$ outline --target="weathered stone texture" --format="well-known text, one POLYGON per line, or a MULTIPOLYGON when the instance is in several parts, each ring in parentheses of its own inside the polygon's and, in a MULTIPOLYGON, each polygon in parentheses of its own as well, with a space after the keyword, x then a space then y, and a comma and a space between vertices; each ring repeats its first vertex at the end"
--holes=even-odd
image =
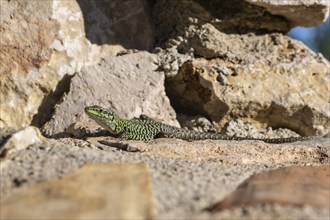
POLYGON ((0 215, 2 219, 83 219, 155 219, 155 210, 153 206, 152 187, 147 167, 145 165, 113 164, 92 164, 84 167, 72 174, 67 176, 60 180, 55 180, 41 183, 28 188, 24 188, 12 196, 1 202, 1 210, 0 215))
POLYGON ((2 80, 5 76, 16 75, 24 75, 33 68, 39 68, 49 61, 53 50, 49 47, 55 38, 55 34, 58 26, 51 17, 52 13, 51 5, 52 1, 46 1, 41 3, 37 1, 33 1, 29 2, 25 1, 1 1, 1 7, 0 11, 1 15, 1 38, 0 55, 1 59, 0 68, 0 76, 2 80), (44 13, 35 13, 32 17, 31 13, 37 8, 44 13))
POLYGON ((253 121, 256 127, 283 127, 292 129, 302 135, 326 134, 330 131, 329 98, 330 65, 328 61, 318 54, 314 53, 301 43, 280 34, 266 34, 262 35, 246 34, 237 35, 233 34, 229 35, 222 32, 212 24, 205 24, 197 28, 188 28, 187 40, 183 42, 176 48, 186 50, 193 47, 194 55, 203 58, 197 58, 182 65, 176 76, 168 75, 166 82, 166 90, 175 108, 181 112, 188 114, 205 114, 222 127, 229 121, 236 118, 243 118, 247 121, 253 121))
POLYGON ((1 157, 9 156, 11 154, 16 151, 21 150, 22 150, 33 144, 40 143, 46 140, 46 138, 42 136, 38 128, 31 126, 30 126, 18 131, 11 134, 10 135, 7 140, 4 141, 4 143, 0 143, 2 145, 0 149, 0 153, 1 157))
POLYGON ((49 120, 54 106, 59 100, 61 96, 68 88, 63 88, 62 84, 68 84, 68 76, 80 71, 82 67, 95 64, 105 55, 111 57, 124 50, 124 45, 129 48, 148 49, 152 46, 153 38, 147 14, 147 8, 143 1, 126 1, 125 5, 134 7, 121 6, 121 13, 100 20, 101 15, 98 10, 116 10, 121 4, 112 5, 99 2, 90 3, 93 7, 89 8, 88 1, 49 1, 1 1, 1 38, 0 95, 1 99, 0 114, 0 127, 21 128, 30 124, 40 126, 49 120), (108 41, 104 43, 104 38, 97 43, 103 44, 110 43, 112 44, 99 46, 90 42, 86 38, 85 28, 88 36, 105 37, 108 41), (132 30, 130 39, 122 36, 128 34, 127 30, 132 30), (105 29, 101 28, 111 23, 111 19, 116 23, 105 29), (136 32, 142 33, 144 29, 145 34, 138 37, 136 32), (92 16, 97 15, 93 21, 89 20, 92 16), (121 34, 112 34, 121 31, 121 34))
MULTIPOLYGON (((159 139, 152 143, 145 143, 141 141, 129 141, 123 142, 99 137, 86 140, 70 139, 51 140, 41 143, 34 144, 25 149, 16 151, 4 158, 0 163, 1 199, 15 200, 16 191, 31 189, 38 186, 32 186, 39 182, 61 178, 75 171, 85 164, 92 163, 145 163, 149 167, 152 178, 154 195, 159 218, 166 219, 174 219, 179 216, 190 219, 199 214, 208 207, 222 200, 241 183, 254 173, 266 170, 287 166, 325 165, 329 163, 330 147, 329 142, 323 141, 314 141, 280 145, 274 145, 253 141, 234 142, 224 141, 204 141, 188 142, 184 141, 159 139), (138 149, 131 153, 124 150, 129 148, 138 149)), ((298 215, 280 210, 273 211, 278 214, 282 213, 284 218, 292 218, 298 215)), ((318 209, 318 214, 313 216, 326 216, 322 210, 318 209)), ((94 176, 89 176, 88 181, 93 186, 94 176)), ((110 188, 111 181, 107 181, 106 191, 110 188)), ((69 191, 71 184, 69 184, 62 190, 69 191)), ((68 181, 75 185, 82 181, 68 181)), ((107 180, 112 175, 103 175, 107 180)), ((62 207, 60 202, 57 208, 62 207)), ((47 186, 47 181, 42 185, 47 186)), ((254 212, 250 208, 249 212, 254 212)), ((266 210, 266 214, 270 212, 266 210)))
POLYGON ((154 40, 152 27, 150 22, 149 9, 147 2, 143 0, 130 0, 100 1, 79 0, 78 3, 83 13, 86 36, 89 41, 94 44, 101 45, 105 44, 112 45, 121 45, 127 49, 151 50, 153 46, 154 40))
POLYGON ((0 92, 1 101, 0 112, 0 127, 21 128, 31 123, 33 117, 37 112, 44 98, 55 90, 57 84, 65 74, 72 74, 78 65, 77 60, 82 56, 75 56, 78 54, 84 54, 87 49, 88 45, 87 41, 83 39, 81 34, 83 30, 81 14, 77 5, 74 1, 67 1, 63 2, 53 1, 1 1, 1 18, 2 36, 1 49, 5 51, 1 54, 2 64, 0 75, 1 79, 0 92), (65 16, 65 27, 60 20, 64 21, 65 16), (69 61, 73 56, 76 60, 69 61))
POLYGON ((330 88, 328 84, 330 74, 327 61, 321 61, 323 65, 318 61, 306 60, 301 62, 302 67, 291 67, 287 68, 283 67, 265 67, 261 64, 254 63, 244 68, 234 69, 236 64, 215 59, 208 61, 204 59, 197 59, 183 64, 177 75, 167 79, 166 83, 167 93, 171 99, 174 106, 183 112, 186 108, 191 112, 208 115, 210 119, 223 125, 234 118, 239 117, 247 121, 253 122, 256 127, 285 127, 295 131, 303 135, 325 134, 329 132, 329 126, 330 118, 329 111, 330 107, 329 102, 329 96, 330 88))
POLYGON ((172 106, 183 115, 189 115, 191 123, 182 124, 208 130, 216 128, 229 135, 263 137, 296 135, 291 129, 302 135, 323 134, 330 131, 329 62, 300 43, 283 35, 295 25, 307 26, 320 24, 328 15, 329 6, 326 0, 297 0, 287 1, 265 0, 156 0, 67 1, 49 0, 45 1, 1 1, 0 14, 1 44, 0 49, 0 170, 1 218, 20 217, 78 218, 93 219, 98 218, 181 219, 262 219, 329 219, 328 199, 330 188, 319 188, 318 173, 305 180, 298 174, 312 168, 306 167, 324 165, 328 168, 330 152, 329 139, 314 138, 309 141, 286 144, 268 144, 258 141, 199 141, 189 142, 171 139, 157 139, 147 143, 140 141, 124 141, 107 137, 88 137, 101 127, 90 121, 83 111, 85 106, 95 104, 111 108, 123 118, 138 117, 141 113, 166 123, 178 126, 172 106), (273 188, 239 187, 242 182, 255 184, 253 174, 271 170, 276 179, 283 179, 274 194, 281 197, 282 204, 278 204, 278 197, 274 198, 273 188), (309 182, 309 188, 296 194, 308 199, 287 198, 287 192, 296 190, 291 182, 300 187, 309 182), (77 138, 45 139, 37 129, 42 127, 45 134, 51 136, 72 135, 77 138), (290 176, 276 169, 293 165, 298 166, 290 176), (210 212, 206 208, 222 202, 227 203, 220 211, 210 212), (247 207, 239 201, 247 203, 254 202, 255 206, 247 207), (255 198, 261 192, 268 200, 255 198), (153 186, 152 192, 147 170, 149 170, 153 186), (249 200, 239 200, 243 192, 249 200), (317 194, 313 195, 307 189, 314 189, 317 194), (87 165, 104 162, 104 165, 87 165), (157 214, 153 209, 154 198, 157 214))
POLYGON ((238 187, 236 191, 217 204, 210 208, 211 212, 220 211, 224 209, 247 206, 253 206, 270 203, 285 204, 295 206, 311 205, 322 208, 330 208, 330 203, 329 199, 330 197, 329 182, 330 168, 327 164, 322 166, 310 167, 290 167, 259 173, 254 175, 245 181, 238 187))
POLYGON ((279 0, 281 1, 275 0, 244 0, 250 3, 264 7, 268 12, 274 15, 279 15, 284 17, 290 22, 291 26, 316 26, 320 24, 325 21, 328 15, 329 11, 329 0, 289 0, 285 1, 279 0))
POLYGON ((70 92, 63 97, 63 101, 56 107, 55 112, 51 120, 44 126, 43 130, 45 134, 50 136, 65 132, 69 127, 78 122, 87 122, 88 118, 84 111, 84 106, 99 105, 110 108, 122 117, 127 118, 137 117, 142 114, 148 115, 153 118, 175 125, 178 125, 175 119, 175 113, 169 103, 169 99, 165 96, 164 79, 164 73, 156 71, 157 67, 157 56, 145 52, 141 52, 103 60, 98 64, 84 69, 71 79, 70 92))

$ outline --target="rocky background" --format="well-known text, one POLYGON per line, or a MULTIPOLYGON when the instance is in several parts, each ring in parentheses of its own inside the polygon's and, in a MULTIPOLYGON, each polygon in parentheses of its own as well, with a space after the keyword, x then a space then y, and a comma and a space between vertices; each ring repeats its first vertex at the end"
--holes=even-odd
POLYGON ((0 124, 0 167, 1 219, 41 219, 181 219, 258 218, 305 219, 330 218, 329 160, 330 143, 328 138, 316 138, 310 141, 275 145, 257 141, 199 141, 189 142, 171 139, 157 139, 147 143, 139 141, 123 141, 110 137, 83 113, 83 107, 90 105, 99 105, 110 108, 124 118, 137 117, 142 114, 171 125, 207 132, 215 131, 230 135, 264 138, 295 136, 325 136, 330 132, 330 63, 321 55, 313 52, 303 44, 285 35, 294 26, 314 26, 323 22, 328 15, 330 6, 327 0, 293 1, 257 0, 183 0, 144 0, 66 1, 48 0, 44 1, 1 1, 0 124))

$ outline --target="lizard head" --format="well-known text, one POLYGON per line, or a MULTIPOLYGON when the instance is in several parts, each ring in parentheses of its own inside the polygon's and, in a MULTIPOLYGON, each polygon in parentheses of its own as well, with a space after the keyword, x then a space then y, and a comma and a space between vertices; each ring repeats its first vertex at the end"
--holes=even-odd
POLYGON ((121 132, 120 128, 122 127, 120 126, 123 119, 121 119, 114 113, 110 110, 99 106, 94 105, 94 106, 85 107, 84 110, 87 115, 94 120, 101 126, 113 134, 117 134, 121 132))

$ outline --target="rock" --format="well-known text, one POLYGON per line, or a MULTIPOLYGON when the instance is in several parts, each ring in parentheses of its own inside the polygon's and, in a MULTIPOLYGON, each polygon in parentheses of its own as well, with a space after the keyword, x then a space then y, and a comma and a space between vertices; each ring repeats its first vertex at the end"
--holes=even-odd
POLYGON ((214 133, 216 132, 213 125, 212 124, 207 118, 199 116, 198 116, 179 115, 178 114, 177 118, 182 128, 185 129, 194 131, 198 132, 207 133, 207 132, 214 133))
MULTIPOLYGON (((286 166, 324 165, 329 164, 330 146, 328 141, 312 141, 289 144, 277 145, 266 144, 262 142, 250 141, 197 141, 191 142, 167 139, 158 139, 149 143, 138 141, 122 141, 99 137, 97 138, 90 138, 86 141, 69 138, 55 140, 51 139, 41 143, 34 144, 27 148, 13 153, 0 163, 1 200, 14 199, 17 192, 31 188, 38 183, 56 179, 63 178, 86 164, 95 163, 143 163, 148 166, 153 183, 153 193, 159 219, 175 219, 179 216, 185 219, 192 219, 200 214, 204 209, 220 201, 251 175, 259 172, 286 166), (125 148, 135 148, 139 151, 125 151, 125 148)), ((281 212, 285 214, 285 209, 273 210, 276 213, 281 212)), ((268 214, 273 211, 266 208, 263 213, 268 214)), ((318 208, 319 214, 311 216, 323 215, 323 211, 318 208)))
POLYGON ((51 18, 52 14, 52 1, 35 2, 11 1, 1 2, 1 25, 2 31, 1 50, 0 95, 1 99, 0 112, 0 127, 20 128, 29 124, 37 110, 47 90, 50 91, 58 83, 58 75, 48 70, 47 79, 45 79, 46 72, 43 74, 36 70, 48 63, 51 58, 52 52, 51 45, 55 39, 58 28, 58 23, 51 18), (35 12, 37 7, 40 13, 35 12))
POLYGON ((190 41, 192 34, 196 32, 201 33, 201 26, 205 24, 211 24, 219 31, 235 36, 250 33, 259 32, 263 33, 267 31, 284 32, 289 31, 290 27, 288 21, 282 17, 270 14, 263 7, 243 1, 234 0, 210 1, 195 0, 175 1, 160 0, 156 2, 153 11, 155 23, 158 25, 155 31, 157 41, 162 48, 170 48, 176 45, 181 54, 189 53, 189 51, 193 51, 192 47, 186 43, 190 41))
POLYGON ((22 150, 33 144, 40 143, 46 140, 46 138, 42 136, 38 128, 31 126, 28 127, 23 129, 16 132, 8 137, 3 145, 1 146, 0 151, 0 157, 7 157, 14 152, 18 150, 22 150))
POLYGON ((149 50, 153 47, 154 39, 152 25, 150 21, 150 9, 148 4, 143 0, 133 0, 115 1, 110 4, 108 2, 82 0, 77 1, 83 13, 86 36, 89 41, 94 44, 101 45, 105 44, 112 45, 121 45, 127 49, 132 48, 142 50, 149 50))
MULTIPOLYGON (((251 0, 241 1, 237 0, 207 1, 197 0, 173 1, 161 0, 156 2, 153 11, 155 23, 157 24, 156 33, 157 41, 161 44, 163 48, 170 48, 176 45, 178 47, 181 54, 188 53, 192 48, 185 45, 194 32, 202 33, 200 28, 202 25, 209 24, 213 25, 216 29, 233 37, 253 33, 281 32, 285 33, 295 26, 316 26, 325 21, 328 15, 329 7, 328 2, 324 0, 313 0, 309 1, 299 0, 286 1, 266 0, 251 0)), ((235 47, 232 43, 230 46, 235 47)))
POLYGON ((135 141, 123 141, 110 137, 82 111, 85 106, 95 104, 111 108, 122 117, 129 118, 144 114, 163 122, 178 126, 170 101, 180 114, 189 115, 190 123, 184 125, 212 131, 212 126, 226 134, 258 137, 291 135, 285 128, 292 129, 301 135, 329 133, 329 62, 300 43, 283 35, 294 25, 306 26, 319 23, 324 19, 327 7, 323 0, 304 1, 224 0, 147 1, 135 0, 113 1, 109 4, 102 1, 51 1, 1 1, 0 90, 0 144, 2 148, 0 164, 1 218, 18 217, 40 218, 45 211, 53 217, 78 218, 108 218, 111 213, 114 218, 124 218, 125 213, 141 218, 178 219, 226 219, 230 218, 309 219, 329 218, 329 209, 303 201, 300 208, 288 199, 282 204, 266 204, 262 202, 252 207, 239 207, 214 213, 202 211, 222 200, 253 174, 290 166, 317 166, 329 164, 330 147, 329 140, 319 138, 288 144, 269 144, 259 141, 200 141, 190 142, 172 139, 157 139, 149 142, 135 141), (33 125, 44 130, 45 135, 57 138, 44 139, 33 125), (150 172, 153 188, 152 193, 147 168, 150 172), (123 182, 128 182, 128 188, 120 188, 123 182), (67 135, 79 138, 58 138, 67 135), (118 202, 112 198, 120 193, 118 202), (153 55, 139 50, 153 51, 153 55), (153 209, 153 198, 158 217, 153 209), (90 165, 100 162, 107 165, 90 165))
MULTIPOLYGON (((322 135, 329 132, 330 118, 329 110, 330 106, 327 95, 330 91, 327 83, 330 79, 330 64, 323 59, 319 59, 310 53, 302 56, 285 65, 279 64, 271 67, 261 58, 245 67, 240 67, 230 62, 219 59, 196 59, 182 65, 177 75, 166 79, 166 91, 169 96, 174 107, 180 112, 185 112, 188 108, 190 114, 200 114, 205 115, 222 127, 231 120, 238 118, 253 123, 255 127, 260 128, 272 127, 277 128, 281 127, 290 129, 302 135, 322 135), (229 73, 222 72, 219 67, 229 69, 229 73)), ((295 42, 291 42, 298 47, 307 52, 307 48, 295 42)), ((278 36, 278 40, 289 42, 287 38, 278 36)), ((276 57, 275 52, 270 56, 276 57)))
POLYGON ((68 2, 48 1, 43 1, 39 2, 33 1, 7 1, 2 3, 1 12, 1 23, 3 36, 1 46, 2 66, 0 74, 1 78, 0 93, 2 105, 0 107, 0 127, 8 127, 18 129, 31 124, 34 115, 40 110, 40 116, 49 117, 51 106, 41 108, 42 103, 55 104, 59 91, 53 92, 62 87, 58 84, 65 74, 73 74, 81 66, 83 57, 89 49, 89 45, 82 35, 83 31, 83 22, 77 2, 72 1, 68 2))
POLYGON ((193 59, 193 54, 180 54, 175 47, 174 47, 163 50, 162 48, 158 48, 154 51, 158 54, 160 68, 164 71, 166 77, 168 77, 175 76, 179 70, 180 66, 186 62, 187 61, 193 59))
POLYGON ((9 76, 13 74, 25 75, 28 72, 34 68, 39 68, 49 61, 50 57, 52 54, 51 44, 55 39, 56 32, 51 30, 58 30, 58 24, 52 20, 51 15, 52 11, 51 6, 52 2, 50 1, 38 3, 39 2, 27 2, 15 1, 13 2, 8 1, 2 2, 1 13, 2 18, 1 21, 2 33, 1 56, 1 77, 9 76), (30 13, 37 8, 43 13, 30 13), (21 53, 25 54, 23 57, 21 53))
POLYGON ((327 164, 322 166, 314 167, 290 167, 259 173, 254 175, 242 183, 235 192, 228 196, 220 202, 209 208, 210 211, 217 212, 226 209, 247 206, 254 206, 262 204, 283 204, 295 206, 300 206, 309 205, 321 208, 329 208, 330 204, 329 197, 330 199, 329 178, 330 168, 327 164))
POLYGON ((291 26, 306 26, 304 27, 312 26, 316 26, 322 23, 329 15, 329 4, 327 0, 310 0, 308 1, 300 0, 280 1, 272 0, 244 0, 252 4, 258 5, 263 7, 270 13, 274 15, 284 16, 287 20, 291 22, 291 26))
POLYGON ((212 213, 208 212, 204 212, 194 217, 194 219, 201 219, 199 220, 207 219, 211 220, 226 219, 327 219, 330 214, 329 209, 322 209, 307 205, 300 207, 285 205, 274 204, 268 205, 261 205, 252 207, 248 207, 232 209, 227 209, 220 212, 216 212, 212 213))
POLYGON ((133 48, 146 49, 152 45, 153 37, 147 17, 146 8, 142 1, 127 1, 123 4, 117 4, 89 3, 85 1, 61 1, 52 0, 48 1, 7 1, 1 3, 1 19, 0 23, 2 30, 1 50, 0 93, 1 100, 0 111, 0 128, 8 128, 19 129, 32 124, 32 125, 40 127, 51 118, 55 104, 59 101, 63 94, 69 90, 70 79, 75 72, 80 72, 82 67, 97 64, 103 56, 112 57, 127 49, 117 43, 122 43, 133 48), (118 34, 114 35, 109 29, 104 30, 104 26, 113 28, 117 31, 122 30, 125 34, 125 38, 118 34), (111 11, 115 9, 116 13, 112 13, 106 17, 100 11, 106 9, 111 11), (90 40, 100 44, 113 42, 113 45, 101 45, 91 44, 90 40), (104 38, 98 38, 109 32, 105 42, 104 38), (89 21, 92 15, 97 17, 97 20, 89 21), (88 40, 85 36, 85 27, 87 32, 88 40), (114 24, 112 19, 117 19, 114 24), (131 37, 127 38, 129 32, 131 37), (135 34, 138 30, 139 35, 135 34))
POLYGON ((31 185, 40 182, 60 178, 78 169, 83 165, 89 163, 104 163, 113 161, 115 155, 102 151, 98 151, 96 147, 90 143, 78 140, 74 141, 79 147, 72 144, 62 143, 48 138, 46 141, 30 145, 28 148, 7 154, 0 162, 0 173, 1 189, 0 193, 3 198, 14 189, 27 185, 31 185))
MULTIPOLYGON (((330 115, 328 110, 330 106, 328 98, 329 90, 328 84, 330 73, 330 65, 328 61, 318 54, 313 52, 300 42, 278 33, 270 33, 275 30, 288 31, 291 24, 275 15, 276 19, 266 12, 261 13, 264 9, 246 2, 238 1, 231 2, 223 1, 216 2, 194 1, 175 1, 170 3, 158 0, 154 10, 158 12, 156 18, 160 28, 157 35, 162 46, 169 52, 165 57, 178 57, 175 49, 181 54, 187 54, 191 57, 200 57, 187 61, 181 65, 177 75, 173 74, 172 66, 161 65, 171 73, 167 75, 165 87, 172 104, 177 112, 190 115, 202 115, 213 121, 217 128, 223 127, 230 121, 240 118, 246 122, 252 122, 254 127, 264 129, 268 127, 277 128, 287 128, 301 135, 324 135, 330 131, 330 115), (243 17, 247 15, 258 17, 253 21, 243 17)), ((314 22, 319 22, 324 19, 315 18, 314 22)), ((325 6, 318 7, 320 14, 325 6)), ((170 63, 179 64, 172 59, 170 63)), ((292 2, 292 8, 296 7, 292 2)))
POLYGON ((43 130, 47 136, 62 134, 68 130, 70 126, 82 121, 86 122, 90 120, 84 112, 84 107, 92 105, 99 105, 105 107, 110 108, 121 117, 126 118, 137 117, 142 114, 148 115, 148 116, 173 125, 178 125, 175 119, 175 113, 170 104, 168 99, 165 94, 164 81, 164 73, 156 71, 157 67, 154 62, 157 62, 156 56, 150 54, 146 52, 138 52, 140 53, 129 54, 109 59, 102 60, 99 64, 85 68, 71 79, 70 90, 63 98, 63 102, 56 106, 55 112, 51 120, 44 126, 43 130))
POLYGON ((97 219, 155 219, 155 210, 153 205, 152 190, 152 186, 147 167, 142 164, 128 165, 130 164, 91 164, 84 167, 72 174, 67 176, 62 179, 40 183, 28 188, 23 188, 12 196, 1 202, 1 219, 21 219, 32 218, 36 219, 40 218, 57 219, 86 219, 90 218, 97 219))
POLYGON ((223 129, 224 133, 230 136, 250 137, 257 138, 273 138, 280 137, 284 138, 293 137, 297 137, 300 136, 296 133, 288 129, 278 128, 280 129, 275 129, 273 130, 270 126, 266 129, 257 129, 253 124, 249 122, 245 122, 240 119, 236 119, 238 120, 233 120, 229 121, 223 129))
MULTIPOLYGON (((138 150, 138 152, 144 153, 159 154, 170 157, 176 157, 188 159, 196 159, 221 162, 221 164, 232 165, 238 164, 263 165, 306 165, 316 165, 320 163, 323 164, 329 162, 330 150, 329 139, 323 139, 321 138, 305 142, 301 142, 282 144, 268 144, 261 141, 215 141, 211 140, 195 141, 189 142, 180 140, 176 141, 172 140, 163 141, 163 139, 155 139, 152 143, 152 145, 139 141, 126 141, 127 145, 138 150)), ((106 146, 117 147, 118 141, 105 140, 100 142, 106 146)), ((99 139, 89 141, 95 144, 100 143, 99 139)))

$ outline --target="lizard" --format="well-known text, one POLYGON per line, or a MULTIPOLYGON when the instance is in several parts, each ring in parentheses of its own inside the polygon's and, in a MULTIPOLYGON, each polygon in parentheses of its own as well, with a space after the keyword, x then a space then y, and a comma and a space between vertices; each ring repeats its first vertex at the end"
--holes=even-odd
POLYGON ((299 137, 277 138, 257 138, 245 137, 229 136, 216 133, 207 133, 191 131, 176 127, 156 121, 142 114, 139 118, 125 119, 121 118, 111 110, 95 105, 93 106, 89 106, 84 108, 85 113, 99 125, 107 130, 113 135, 126 140, 132 140, 149 141, 158 138, 173 138, 191 141, 196 140, 203 140, 207 139, 218 140, 233 140, 237 141, 246 140, 253 140, 262 141, 275 144, 296 142, 297 141, 301 141, 310 140, 311 137, 299 137))

